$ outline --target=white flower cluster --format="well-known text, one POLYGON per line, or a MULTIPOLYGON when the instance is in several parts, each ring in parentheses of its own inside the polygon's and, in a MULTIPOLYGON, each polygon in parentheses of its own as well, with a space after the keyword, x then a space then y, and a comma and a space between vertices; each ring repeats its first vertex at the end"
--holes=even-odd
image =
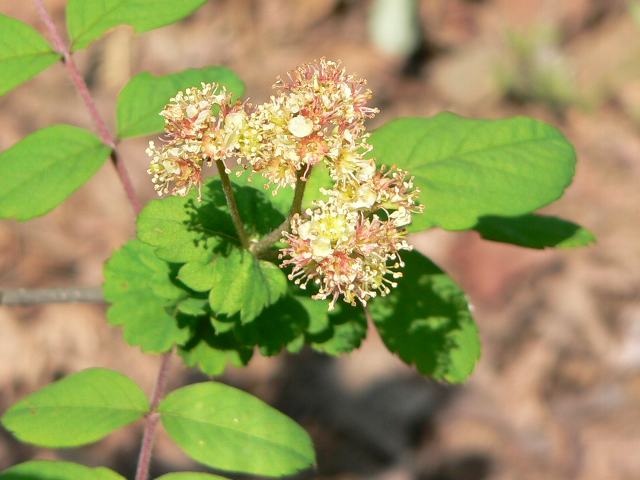
POLYGON ((304 289, 311 282, 318 290, 314 298, 331 300, 330 309, 340 297, 350 304, 364 304, 378 295, 386 295, 395 285, 403 264, 398 252, 411 249, 404 236, 413 213, 423 211, 417 200, 419 192, 406 172, 396 168, 377 168, 371 154, 365 122, 378 112, 366 104, 372 95, 365 81, 346 73, 340 62, 322 60, 300 66, 274 85, 276 92, 266 103, 252 107, 245 103, 233 103, 226 90, 213 84, 203 84, 201 89, 188 89, 178 94, 161 113, 166 123, 166 138, 160 149, 151 143, 147 152, 152 158, 149 170, 158 193, 184 195, 193 187, 200 185, 202 168, 214 161, 234 156, 243 168, 265 176, 275 195, 282 187, 293 187, 300 181, 306 181, 312 168, 322 162, 327 168, 334 183, 333 189, 322 190, 326 197, 305 212, 292 217, 290 232, 282 233, 287 246, 280 251, 281 267, 292 269, 289 278, 304 289))

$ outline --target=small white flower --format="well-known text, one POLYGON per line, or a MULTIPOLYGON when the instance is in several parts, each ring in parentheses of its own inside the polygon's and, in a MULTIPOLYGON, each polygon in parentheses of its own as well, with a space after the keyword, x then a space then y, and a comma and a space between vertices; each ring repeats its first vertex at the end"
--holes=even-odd
POLYGON ((299 138, 303 138, 309 136, 313 131, 313 122, 309 119, 301 115, 295 115, 288 123, 288 128, 291 133, 295 136, 299 138))

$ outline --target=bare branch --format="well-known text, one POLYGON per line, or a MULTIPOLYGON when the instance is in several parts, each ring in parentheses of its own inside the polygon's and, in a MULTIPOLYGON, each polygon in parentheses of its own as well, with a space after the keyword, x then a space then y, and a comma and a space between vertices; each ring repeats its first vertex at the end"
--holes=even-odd
POLYGON ((102 291, 101 287, 73 287, 69 288, 51 288, 29 289, 25 288, 7 289, 0 289, 0 305, 24 306, 51 303, 104 303, 102 291))

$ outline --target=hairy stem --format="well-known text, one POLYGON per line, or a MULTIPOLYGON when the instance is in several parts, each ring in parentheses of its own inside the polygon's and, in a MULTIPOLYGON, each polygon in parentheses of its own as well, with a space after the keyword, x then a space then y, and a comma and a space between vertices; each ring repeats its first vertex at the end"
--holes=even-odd
POLYGON ((0 289, 0 305, 7 305, 22 306, 52 303, 103 303, 104 301, 102 290, 100 287, 74 287, 70 288, 44 288, 28 289, 24 288, 8 289, 0 289))
POLYGON ((34 0, 37 11, 46 27, 51 38, 52 44, 55 50, 63 56, 62 60, 69 77, 85 105, 96 127, 101 141, 112 149, 112 153, 111 158, 129 201, 135 213, 138 214, 142 208, 140 201, 136 195, 129 175, 124 165, 118 156, 115 150, 116 140, 109 130, 105 122, 99 113, 86 83, 73 59, 69 46, 64 42, 42 0, 34 0))
POLYGON ((150 410, 147 416, 141 444, 136 472, 135 480, 148 480, 151 457, 157 428, 160 418, 157 408, 164 394, 167 382, 172 351, 169 351, 162 356, 160 367, 156 379, 151 398, 150 410))
POLYGON ((231 182, 226 171, 226 167, 223 161, 219 160, 216 160, 216 165, 222 184, 223 190, 233 223, 243 248, 248 249, 250 246, 249 239, 244 228, 233 191, 231 182))
POLYGON ((303 179, 303 173, 299 171, 297 178, 294 194, 294 198, 290 210, 288 217, 276 228, 263 237, 260 241, 253 245, 252 251, 256 256, 260 257, 276 242, 281 238, 283 232, 288 231, 290 226, 291 220, 295 214, 301 213, 302 203, 309 173, 303 179))

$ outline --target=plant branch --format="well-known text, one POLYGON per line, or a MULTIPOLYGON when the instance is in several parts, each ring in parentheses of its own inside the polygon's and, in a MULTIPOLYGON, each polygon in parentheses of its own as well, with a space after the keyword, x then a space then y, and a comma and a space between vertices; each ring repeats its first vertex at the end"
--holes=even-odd
POLYGON ((24 306, 51 303, 103 303, 104 300, 101 287, 73 287, 71 288, 44 288, 28 289, 24 288, 8 289, 0 289, 0 305, 24 306))
POLYGON ((37 11, 49 33, 54 49, 63 56, 62 61, 75 88, 82 99, 97 129, 101 141, 112 149, 111 158, 129 201, 135 213, 138 214, 141 209, 141 203, 136 195, 129 175, 124 165, 118 156, 115 150, 116 140, 109 130, 105 122, 99 113, 86 83, 73 59, 69 46, 64 42, 42 0, 34 0, 37 11))
POLYGON ((222 186, 226 201, 237 233, 243 248, 248 249, 250 246, 249 239, 244 228, 233 191, 231 182, 226 171, 226 167, 223 161, 219 160, 216 160, 216 165, 222 184, 222 186))
POLYGON ((147 480, 149 476, 149 471, 152 452, 157 428, 160 418, 157 409, 166 389, 172 351, 169 351, 162 356, 160 367, 156 379, 151 398, 150 406, 150 410, 147 416, 136 470, 135 480, 147 480))
POLYGON ((288 217, 277 227, 266 235, 258 242, 253 245, 252 252, 259 257, 263 254, 276 242, 281 238, 283 232, 288 231, 290 226, 291 221, 294 215, 300 213, 302 206, 302 202, 306 186, 310 174, 309 172, 305 178, 303 172, 298 172, 294 193, 294 197, 288 217))

